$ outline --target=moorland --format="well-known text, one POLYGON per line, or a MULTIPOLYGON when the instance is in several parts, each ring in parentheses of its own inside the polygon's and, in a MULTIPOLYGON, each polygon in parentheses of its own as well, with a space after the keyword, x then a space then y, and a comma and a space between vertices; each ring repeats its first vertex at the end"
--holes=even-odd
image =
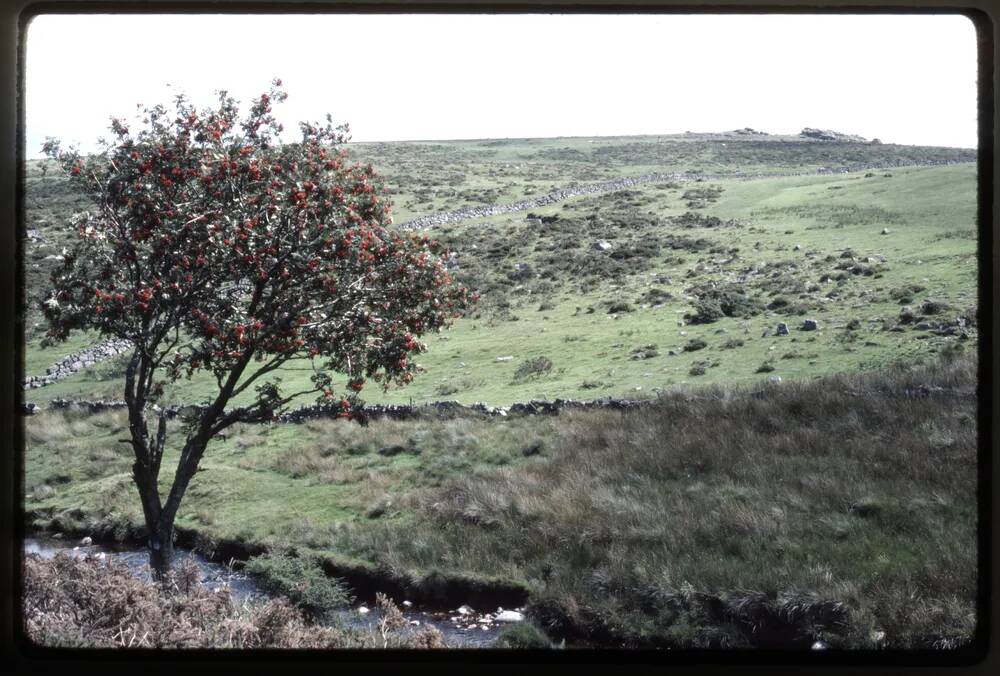
MULTIPOLYGON (((676 647, 803 646, 819 641, 838 648, 956 647, 969 641, 975 626, 977 284, 976 153, 970 150, 739 132, 654 137, 523 139, 349 144, 350 153, 380 170, 392 199, 397 228, 423 227, 453 252, 447 266, 482 299, 448 331, 428 337, 420 376, 408 387, 365 394, 369 403, 479 402, 505 411, 518 402, 612 398, 644 403, 624 410, 566 410, 557 415, 495 415, 460 407, 359 424, 320 418, 297 424, 241 425, 211 447, 177 522, 196 547, 260 554, 254 569, 275 580, 288 555, 338 578, 426 602, 456 604, 497 589, 525 604, 530 622, 552 637, 606 645, 676 647), (538 198, 561 190, 637 177, 643 179, 495 215, 416 220, 538 198)), ((131 482, 124 410, 55 409, 50 401, 119 399, 125 355, 71 359, 56 381, 23 392, 39 411, 25 418, 25 508, 29 527, 120 540, 140 539, 142 518, 131 482)), ((29 161, 26 174, 24 374, 31 377, 103 340, 89 333, 43 348, 45 324, 36 306, 69 238, 68 217, 88 206, 50 166, 29 161)), ((167 386, 166 404, 198 404, 215 383, 197 376, 167 386)), ((293 365, 281 374, 290 387, 309 372, 293 365)))

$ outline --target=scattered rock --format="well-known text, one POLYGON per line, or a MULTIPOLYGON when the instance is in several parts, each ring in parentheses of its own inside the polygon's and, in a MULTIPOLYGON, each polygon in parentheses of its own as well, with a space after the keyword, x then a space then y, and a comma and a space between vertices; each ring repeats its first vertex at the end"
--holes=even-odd
POLYGON ((776 331, 776 335, 781 336, 785 336, 789 334, 787 323, 781 322, 777 324, 776 331))
POLYGON ((512 356, 498 356, 496 359, 497 362, 505 362, 513 360, 515 358, 512 356))
POLYGON ((611 244, 605 240, 600 240, 594 244, 594 249, 600 251, 607 251, 613 248, 611 244))
POLYGON ((818 329, 819 325, 817 321, 813 319, 806 319, 803 323, 801 330, 806 331, 813 331, 818 329))
POLYGON ((85 536, 87 537, 82 538, 80 542, 81 547, 82 546, 90 546, 93 542, 91 537, 89 536, 85 536))
POLYGON ((523 614, 519 612, 510 610, 505 610, 496 614, 494 619, 498 622, 519 622, 524 621, 525 618, 523 614))

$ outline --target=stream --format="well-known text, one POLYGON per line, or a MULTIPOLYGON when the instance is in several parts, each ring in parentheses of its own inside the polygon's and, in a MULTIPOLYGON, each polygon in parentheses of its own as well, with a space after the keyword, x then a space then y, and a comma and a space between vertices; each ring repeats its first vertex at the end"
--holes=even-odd
MULTIPOLYGON (((496 619, 502 609, 491 611, 470 608, 465 605, 453 610, 425 609, 412 604, 407 607, 405 599, 394 599, 410 625, 406 631, 414 631, 429 625, 439 630, 449 645, 459 648, 489 648, 506 624, 496 619)), ((35 534, 24 539, 24 553, 37 555, 43 558, 52 558, 60 551, 75 557, 93 556, 103 559, 107 558, 124 564, 138 577, 148 581, 152 579, 148 563, 148 553, 145 549, 127 545, 83 544, 71 538, 59 538, 48 535, 35 534)), ((270 595, 261 589, 250 576, 227 566, 210 561, 198 553, 175 547, 175 565, 179 566, 188 561, 193 561, 202 573, 201 583, 212 590, 228 588, 237 607, 268 599, 270 595)), ((346 625, 354 628, 378 630, 376 626, 380 615, 373 604, 363 603, 354 608, 338 611, 338 617, 346 625)))

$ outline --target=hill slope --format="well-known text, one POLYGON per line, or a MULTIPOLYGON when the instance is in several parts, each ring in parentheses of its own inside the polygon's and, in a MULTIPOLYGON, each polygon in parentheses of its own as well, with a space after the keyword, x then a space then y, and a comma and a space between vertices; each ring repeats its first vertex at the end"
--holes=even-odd
MULTIPOLYGON (((754 173, 818 171, 868 162, 877 164, 954 162, 975 156, 969 151, 728 134, 614 139, 565 139, 351 145, 352 151, 384 172, 396 203, 427 211, 519 197, 580 181, 655 172, 716 171, 717 178, 642 184, 620 191, 573 197, 538 210, 450 223, 430 231, 457 253, 450 263, 460 281, 484 293, 480 305, 449 332, 429 338, 430 350, 419 360, 428 371, 405 390, 367 394, 371 400, 395 402, 451 399, 500 405, 532 398, 638 396, 693 382, 747 382, 769 377, 806 378, 826 373, 876 368, 895 361, 919 361, 945 350, 960 350, 963 337, 975 336, 976 305, 975 167, 971 163, 754 179, 754 173), (790 328, 787 336, 775 336, 781 321, 790 328), (815 331, 801 331, 806 319, 815 321, 815 331), (421 202, 430 184, 437 197, 421 202)), ((36 300, 43 291, 46 272, 67 240, 64 225, 70 212, 86 205, 66 192, 64 182, 29 167, 28 226, 36 237, 27 247, 27 293, 36 300)), ((28 400, 41 403, 58 396, 89 397, 117 395, 121 361, 88 369, 54 385, 27 392, 28 400)), ((43 350, 37 345, 42 329, 37 312, 28 315, 28 375, 97 338, 81 337, 71 344, 43 350)), ((168 401, 199 401, 207 395, 210 380, 194 378, 169 388, 168 401)), ((308 376, 304 366, 287 368, 283 376, 289 386, 308 376)))

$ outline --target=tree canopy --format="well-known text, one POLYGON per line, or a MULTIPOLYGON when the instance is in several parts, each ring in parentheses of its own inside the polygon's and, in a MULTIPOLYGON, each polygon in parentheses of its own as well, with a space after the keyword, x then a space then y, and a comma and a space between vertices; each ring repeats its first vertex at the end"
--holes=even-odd
POLYGON ((162 577, 171 562, 174 517, 210 439, 237 421, 268 420, 297 397, 313 394, 321 401, 331 401, 347 417, 368 380, 386 387, 409 382, 418 369, 412 357, 427 348, 417 337, 445 326, 472 301, 467 290, 453 282, 443 263, 439 246, 427 237, 394 231, 382 183, 372 167, 350 162, 341 144, 347 140, 347 126, 301 122, 301 141, 280 144, 281 125, 272 114, 272 106, 287 98, 276 79, 270 91, 257 98, 241 120, 235 99, 220 91, 218 107, 198 111, 183 95, 175 96, 172 111, 163 106, 141 108, 142 118, 135 132, 122 119, 112 119, 112 139, 100 141, 101 151, 87 156, 50 138, 43 147, 76 186, 91 198, 94 210, 74 216, 77 238, 52 276, 52 288, 42 307, 49 324, 47 340, 65 339, 72 330, 87 329, 129 341, 135 346, 125 374, 124 392, 135 459, 133 477, 141 498, 154 570, 162 577), (150 435, 146 416, 166 383, 205 370, 214 375, 218 391, 190 424, 169 495, 162 501, 158 482, 167 424, 161 410, 156 435, 150 435), (298 392, 281 392, 276 371, 292 359, 312 365, 310 384, 298 392), (253 403, 232 407, 229 402, 246 392, 253 403))

